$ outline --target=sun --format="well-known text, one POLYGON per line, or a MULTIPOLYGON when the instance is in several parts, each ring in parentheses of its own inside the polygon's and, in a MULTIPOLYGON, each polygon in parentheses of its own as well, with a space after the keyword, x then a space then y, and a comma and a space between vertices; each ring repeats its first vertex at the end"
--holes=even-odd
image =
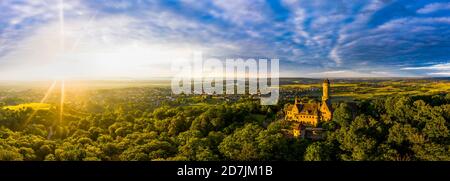
MULTIPOLYGON (((41 99, 40 103, 45 103, 47 100, 49 96, 54 90, 58 82, 60 83, 61 90, 60 93, 60 103, 59 120, 60 124, 63 120, 64 111, 65 93, 65 79, 62 77, 55 77, 55 79, 51 84, 47 90, 43 98, 41 99)), ((60 49, 63 54, 65 50, 65 37, 64 8, 64 0, 59 0, 59 13, 60 33, 59 37, 60 41, 60 49)), ((26 123, 30 122, 32 118, 36 115, 37 111, 38 110, 33 110, 32 114, 29 116, 25 122, 26 123)))

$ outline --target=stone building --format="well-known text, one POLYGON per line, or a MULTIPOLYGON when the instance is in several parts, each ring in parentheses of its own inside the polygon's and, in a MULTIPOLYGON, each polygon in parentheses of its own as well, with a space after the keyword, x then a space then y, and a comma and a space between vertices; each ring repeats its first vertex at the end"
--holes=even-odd
POLYGON ((332 117, 332 113, 331 104, 329 93, 330 87, 330 83, 328 79, 325 79, 322 85, 323 87, 323 92, 322 101, 319 103, 301 103, 296 96, 294 104, 287 107, 287 110, 285 110, 285 120, 294 122, 293 125, 293 135, 297 137, 301 135, 301 130, 305 130, 306 126, 318 127, 317 126, 319 122, 326 122, 331 121, 332 117))

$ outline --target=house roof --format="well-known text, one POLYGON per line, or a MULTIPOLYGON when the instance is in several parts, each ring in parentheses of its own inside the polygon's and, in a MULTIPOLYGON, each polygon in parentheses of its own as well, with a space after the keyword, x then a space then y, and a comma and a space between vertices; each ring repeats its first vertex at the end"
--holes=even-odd
POLYGON ((288 110, 292 111, 295 107, 298 110, 299 114, 308 115, 317 115, 318 113, 319 108, 319 104, 315 103, 304 103, 306 104, 298 103, 300 104, 296 104, 288 106, 288 110))

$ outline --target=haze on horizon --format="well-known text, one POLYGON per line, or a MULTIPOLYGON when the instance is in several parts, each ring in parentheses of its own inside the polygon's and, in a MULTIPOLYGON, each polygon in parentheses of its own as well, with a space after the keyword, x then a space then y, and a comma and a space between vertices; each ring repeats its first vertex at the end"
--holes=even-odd
POLYGON ((306 0, 278 0, 274 1, 260 0, 237 0, 232 3, 220 0, 208 1, 181 0, 177 1, 141 0, 46 0, 38 1, 13 0, 0 2, 0 76, 0 80, 102 79, 145 79, 170 77, 175 73, 171 71, 171 62, 191 59, 193 52, 203 52, 205 59, 211 57, 223 60, 227 58, 280 58, 280 77, 450 77, 450 1, 367 0, 355 1, 341 0, 337 1, 325 0, 312 1, 306 0))

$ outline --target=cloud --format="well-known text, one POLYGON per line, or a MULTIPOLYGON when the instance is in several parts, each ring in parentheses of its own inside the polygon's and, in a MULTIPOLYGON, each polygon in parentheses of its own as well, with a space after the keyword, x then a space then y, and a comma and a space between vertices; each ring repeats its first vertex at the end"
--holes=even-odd
POLYGON ((422 8, 417 10, 417 13, 421 14, 425 14, 432 13, 437 11, 446 10, 450 10, 450 3, 431 3, 422 8))
POLYGON ((446 11, 448 3, 435 3, 431 2, 415 3, 408 1, 365 0, 357 1, 336 0, 332 3, 326 0, 309 1, 311 0, 247 1, 239 0, 232 3, 225 1, 205 1, 183 0, 168 3, 164 1, 118 0, 91 0, 65 1, 65 49, 62 54, 59 43, 61 39, 58 24, 58 0, 28 1, 0 1, 0 74, 19 75, 26 74, 33 75, 38 74, 35 65, 43 65, 48 72, 57 67, 75 67, 71 74, 77 74, 75 69, 80 69, 91 61, 103 70, 99 71, 90 70, 80 71, 79 74, 112 75, 127 74, 126 68, 133 71, 127 75, 137 77, 156 73, 166 69, 170 58, 160 54, 181 52, 179 57, 188 57, 187 52, 193 50, 203 51, 205 56, 220 58, 281 58, 282 75, 313 75, 328 74, 332 76, 399 76, 439 74, 448 71, 435 68, 420 68, 428 62, 438 62, 450 58, 447 52, 450 45, 450 13, 446 11), (157 49, 147 52, 143 49, 157 49), (398 65, 410 65, 406 67, 398 65))
POLYGON ((320 74, 338 74, 347 73, 350 71, 344 70, 340 70, 336 71, 330 71, 320 72, 320 74))
POLYGON ((435 76, 450 76, 450 72, 436 72, 432 73, 428 73, 428 75, 435 76))
POLYGON ((428 66, 416 67, 406 67, 400 69, 402 70, 450 70, 450 63, 442 63, 440 64, 436 64, 428 66))
POLYGON ((0 76, 4 79, 16 80, 21 79, 52 79, 61 77, 72 78, 97 77, 123 77, 138 78, 156 76, 171 76, 170 67, 171 61, 179 59, 190 59, 193 51, 201 51, 207 54, 220 54, 215 52, 225 53, 229 49, 237 50, 234 45, 225 41, 211 39, 207 42, 198 39, 201 35, 197 37, 187 36, 190 32, 185 32, 186 28, 199 33, 201 29, 206 37, 212 37, 214 33, 219 33, 215 29, 184 18, 168 12, 169 13, 146 13, 146 20, 126 15, 101 15, 96 18, 88 17, 73 17, 65 19, 65 33, 61 36, 59 23, 56 19, 37 27, 31 32, 27 32, 26 36, 16 41, 13 49, 0 58, 0 76), (64 39, 65 47, 61 48, 60 39, 64 39))
POLYGON ((328 71, 312 73, 308 74, 309 76, 314 77, 319 77, 321 78, 326 77, 331 78, 329 77, 336 78, 340 78, 359 77, 391 77, 396 76, 396 75, 389 72, 378 72, 380 71, 365 72, 350 70, 336 70, 332 71, 328 71))
POLYGON ((70 1, 66 2, 61 6, 59 0, 44 0, 40 1, 1 1, 0 4, 0 25, 0 58, 16 47, 22 39, 44 24, 50 22, 59 20, 59 13, 60 7, 62 7, 66 10, 65 16, 69 17, 76 16, 81 16, 89 10, 79 1, 70 1))
POLYGON ((431 76, 450 76, 450 63, 441 63, 437 64, 434 64, 426 66, 407 67, 400 68, 402 69, 400 70, 409 71, 413 71, 423 73, 426 75, 431 76))
POLYGON ((338 53, 338 46, 336 46, 336 47, 332 49, 329 56, 337 65, 341 65, 342 64, 342 60, 338 53))
MULTIPOLYGON (((431 17, 427 18, 402 18, 393 20, 381 25, 374 30, 377 31, 394 31, 401 28, 403 29, 407 29, 411 27, 414 27, 416 32, 417 32, 417 28, 423 26, 423 25, 444 24, 450 24, 450 17, 431 17)), ((429 29, 421 29, 424 30, 431 30, 429 29)))
MULTIPOLYGON (((42 21, 46 21, 58 18, 58 14, 60 6, 59 4, 60 0, 44 0, 40 1, 3 1, 0 5, 2 7, 4 7, 3 11, 1 14, 11 18, 4 19, 11 25, 23 24, 23 22, 27 20, 42 21)), ((83 12, 83 5, 78 1, 68 1, 63 4, 64 9, 69 11, 77 9, 76 13, 78 14, 83 12)))
MULTIPOLYGON (((89 16, 69 16, 65 18, 65 32, 62 36, 59 31, 59 23, 57 17, 33 27, 33 31, 23 30, 24 36, 19 39, 14 39, 12 49, 0 58, 0 76, 4 79, 51 79, 57 77, 69 77, 73 78, 88 77, 128 77, 135 78, 157 76, 168 76, 172 75, 170 68, 171 62, 180 59, 191 59, 193 51, 201 51, 206 56, 222 57, 247 56, 275 56, 265 44, 257 45, 254 40, 229 39, 228 36, 239 33, 239 31, 224 32, 219 26, 203 23, 199 20, 187 17, 161 7, 160 11, 143 11, 137 16, 125 14, 119 14, 102 11, 95 15, 94 10, 90 9, 85 11, 89 16), (64 39, 65 47, 61 49, 60 38, 64 39), (246 49, 242 47, 248 47, 253 49, 246 49)), ((120 8, 130 6, 121 5, 120 8)))
POLYGON ((348 52, 348 49, 341 50, 343 44, 347 44, 347 48, 349 42, 352 38, 357 37, 365 36, 368 34, 364 32, 367 31, 367 22, 370 20, 371 16, 384 7, 386 3, 380 0, 372 0, 362 7, 356 14, 350 15, 354 17, 353 21, 340 27, 336 36, 336 42, 333 47, 329 52, 328 57, 335 62, 338 67, 343 63, 343 58, 339 55, 342 50, 344 54, 348 52))
POLYGON ((263 10, 267 9, 265 2, 266 1, 260 0, 249 1, 245 0, 234 0, 233 3, 226 1, 211 1, 218 9, 217 11, 213 10, 211 12, 213 16, 224 19, 231 22, 242 26, 248 23, 260 23, 266 20, 268 18, 261 12, 266 12, 263 10))

